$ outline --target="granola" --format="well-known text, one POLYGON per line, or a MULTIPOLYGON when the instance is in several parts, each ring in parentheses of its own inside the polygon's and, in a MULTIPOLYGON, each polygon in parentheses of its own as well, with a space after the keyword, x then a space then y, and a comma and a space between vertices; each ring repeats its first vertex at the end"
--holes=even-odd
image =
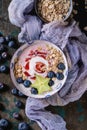
POLYGON ((60 21, 64 19, 65 19, 65 18, 67 15, 69 10, 70 4, 70 0, 39 0, 37 7, 38 7, 38 12, 40 16, 41 16, 46 20, 50 22, 51 21, 59 20, 60 21))

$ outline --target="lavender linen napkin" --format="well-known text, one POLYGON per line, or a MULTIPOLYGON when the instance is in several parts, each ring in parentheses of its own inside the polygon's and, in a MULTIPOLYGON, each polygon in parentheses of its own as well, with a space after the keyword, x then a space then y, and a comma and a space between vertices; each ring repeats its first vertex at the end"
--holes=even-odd
POLYGON ((52 96, 48 98, 44 99, 36 99, 28 97, 27 101, 26 102, 26 107, 25 111, 27 116, 32 120, 36 121, 42 129, 43 130, 66 130, 66 124, 64 120, 59 116, 58 115, 54 115, 50 112, 46 111, 45 109, 48 105, 59 106, 57 105, 62 106, 66 105, 70 102, 72 102, 79 99, 87 89, 87 61, 86 63, 87 55, 87 37, 80 30, 77 25, 75 21, 73 21, 68 24, 64 23, 52 22, 48 24, 42 25, 42 21, 36 16, 32 16, 28 13, 33 9, 34 1, 35 0, 23 0, 25 1, 19 0, 12 0, 9 6, 8 10, 9 14, 9 18, 12 24, 13 24, 21 28, 21 31, 18 37, 19 41, 29 43, 30 40, 42 39, 45 40, 52 42, 61 48, 65 54, 68 62, 69 70, 68 77, 66 82, 62 89, 59 92, 52 96))

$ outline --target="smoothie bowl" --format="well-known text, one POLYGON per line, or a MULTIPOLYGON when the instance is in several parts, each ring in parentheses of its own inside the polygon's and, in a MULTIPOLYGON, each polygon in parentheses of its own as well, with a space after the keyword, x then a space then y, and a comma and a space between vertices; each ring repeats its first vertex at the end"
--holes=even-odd
POLYGON ((11 61, 10 68, 10 72, 12 80, 14 84, 21 92, 27 96, 33 97, 36 98, 44 98, 49 97, 59 91, 63 86, 66 80, 68 73, 68 67, 66 58, 64 54, 61 50, 60 48, 49 42, 40 40, 35 40, 31 45, 25 44, 18 49, 15 53, 11 61))

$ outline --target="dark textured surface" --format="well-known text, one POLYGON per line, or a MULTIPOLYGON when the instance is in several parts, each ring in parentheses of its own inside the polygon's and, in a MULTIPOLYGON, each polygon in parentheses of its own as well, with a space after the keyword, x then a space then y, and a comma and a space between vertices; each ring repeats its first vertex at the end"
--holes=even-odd
MULTIPOLYGON (((4 104, 3 105, 2 110, 0 110, 0 118, 6 118, 11 122, 12 126, 11 130, 17 130, 17 126, 20 121, 25 121, 29 123, 33 129, 34 130, 40 130, 40 129, 36 123, 30 121, 26 116, 24 112, 25 111, 16 107, 15 106, 15 102, 18 100, 20 100, 25 103, 26 99, 27 98, 22 98, 14 96, 11 93, 11 89, 14 87, 11 81, 10 76, 9 74, 0 74, 0 82, 4 82, 7 86, 8 89, 4 92, 0 93, 0 103, 4 104), (18 112, 23 117, 19 121, 13 118, 12 116, 14 112, 18 112)), ((67 126, 68 130, 87 130, 87 94, 86 92, 80 100, 63 107, 49 107, 48 110, 50 110, 54 113, 56 113, 60 115, 64 118, 67 123, 67 126)), ((8 19, 8 14, 7 9, 10 2, 10 0, 0 0, 0 31, 4 33, 4 35, 6 35, 10 34, 17 38, 17 37, 19 30, 19 29, 12 25, 10 23, 8 19)), ((87 1, 85 0, 74 0, 75 2, 73 13, 73 17, 75 18, 79 25, 83 32, 87 33, 87 1)), ((8 49, 8 53, 12 56, 16 50, 17 49, 8 49)), ((10 61, 11 57, 8 62, 7 60, 5 63, 5 64, 9 66, 10 61)))

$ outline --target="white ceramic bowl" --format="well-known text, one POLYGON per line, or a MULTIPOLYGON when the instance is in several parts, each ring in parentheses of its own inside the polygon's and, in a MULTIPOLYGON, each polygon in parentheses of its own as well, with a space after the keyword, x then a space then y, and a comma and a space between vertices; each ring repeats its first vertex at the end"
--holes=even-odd
POLYGON ((54 44, 47 41, 36 40, 35 42, 30 45, 26 44, 22 45, 15 53, 12 58, 10 65, 10 73, 12 81, 16 88, 21 91, 24 95, 36 98, 45 98, 49 97, 59 91, 63 86, 64 85, 67 78, 68 72, 68 67, 66 58, 64 54, 61 50, 60 48, 59 48, 55 45, 54 44), (47 92, 43 94, 39 94, 41 95, 37 94, 38 95, 31 94, 30 87, 28 88, 26 88, 22 85, 24 84, 18 84, 14 75, 14 71, 13 73, 14 67, 14 62, 15 58, 18 58, 23 52, 27 47, 30 47, 34 45, 34 44, 38 44, 36 43, 44 44, 45 44, 45 43, 50 45, 54 47, 58 50, 60 50, 61 53, 63 57, 65 65, 65 69, 63 75, 64 73, 64 78, 61 82, 60 80, 59 82, 56 86, 52 88, 52 91, 47 92))

